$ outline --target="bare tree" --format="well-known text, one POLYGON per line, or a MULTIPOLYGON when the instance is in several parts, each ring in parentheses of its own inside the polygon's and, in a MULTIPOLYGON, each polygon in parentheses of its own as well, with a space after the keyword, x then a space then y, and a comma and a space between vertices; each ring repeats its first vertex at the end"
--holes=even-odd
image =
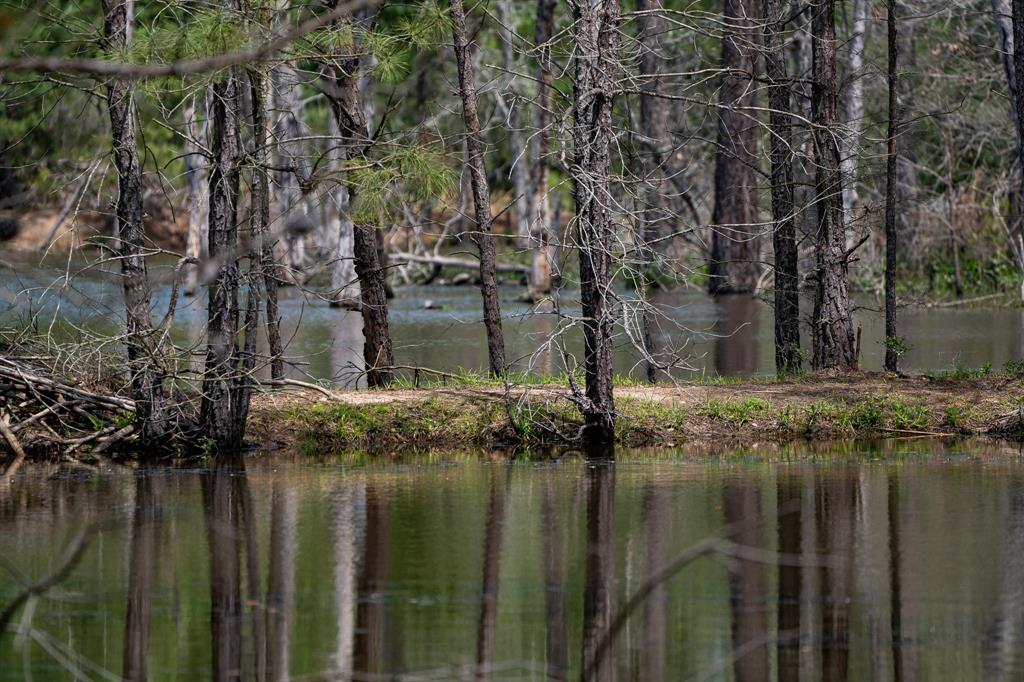
POLYGON ((817 277, 812 328, 813 351, 812 366, 816 369, 852 369, 855 365, 854 338, 848 290, 848 254, 846 250, 845 227, 843 220, 841 159, 837 136, 836 36, 834 10, 836 0, 821 0, 812 7, 813 86, 812 91, 812 120, 814 125, 815 181, 818 222, 815 242, 817 277))
POLYGON ((755 76, 757 60, 757 4, 755 0, 724 0, 723 12, 722 63, 723 73, 719 94, 718 132, 714 182, 715 188, 710 265, 709 294, 752 293, 756 288, 759 275, 759 241, 757 236, 758 208, 756 180, 758 125, 750 110, 756 100, 752 80, 755 76))
POLYGON ((535 214, 532 218, 530 228, 532 260, 529 282, 531 297, 535 302, 551 292, 554 254, 558 225, 553 219, 551 203, 549 196, 549 154, 553 96, 553 65, 551 53, 555 30, 555 10, 558 3, 554 0, 537 0, 534 39, 537 51, 537 79, 538 87, 534 137, 531 146, 531 157, 533 182, 532 193, 535 214))
MULTIPOLYGON (((645 184, 641 200, 642 204, 637 220, 636 248, 639 254, 637 267, 639 271, 638 287, 643 298, 652 284, 652 269, 654 265, 654 248, 652 243, 657 237, 659 224, 665 222, 667 216, 663 206, 665 200, 662 189, 665 179, 665 165, 671 152, 671 139, 668 134, 668 100, 661 96, 661 36, 665 30, 662 0, 637 0, 637 38, 643 49, 640 59, 639 74, 641 79, 640 116, 642 163, 641 174, 645 184)), ((646 357, 645 370, 647 381, 654 384, 656 378, 656 365, 653 359, 653 314, 646 304, 642 311, 642 341, 646 357)))
POLYGON ((586 420, 585 439, 591 444, 609 443, 614 439, 613 365, 614 294, 612 290, 613 249, 616 241, 610 176, 612 129, 612 113, 618 63, 617 55, 620 8, 618 0, 572 0, 573 22, 572 34, 575 50, 575 80, 573 88, 573 133, 574 159, 571 171, 575 182, 576 235, 579 258, 581 298, 583 316, 586 396, 575 396, 586 420))
POLYGON ((459 90, 466 133, 466 146, 474 207, 475 229, 472 235, 478 246, 480 258, 480 286, 483 302, 483 314, 488 346, 489 370, 492 376, 501 376, 505 371, 505 352, 495 268, 495 248, 491 230, 493 221, 490 203, 490 194, 484 161, 484 151, 477 106, 475 78, 466 29, 464 9, 461 0, 451 0, 450 4, 454 49, 459 77, 459 90))
MULTIPOLYGON (((143 224, 141 168, 136 141, 134 92, 129 82, 118 78, 112 78, 107 85, 107 100, 118 185, 116 215, 119 237, 115 244, 120 262, 126 319, 126 343, 138 424, 137 429, 141 443, 151 444, 166 440, 170 430, 170 407, 166 390, 160 334, 153 326, 151 311, 151 293, 145 257, 145 233, 143 224)), ((104 0, 104 35, 112 51, 126 51, 130 45, 130 0, 104 0)))
POLYGON ((843 192, 842 196, 848 246, 852 246, 853 240, 854 211, 859 201, 857 185, 858 168, 861 157, 861 140, 864 124, 864 61, 867 37, 868 0, 852 0, 852 22, 847 43, 848 52, 847 56, 846 85, 844 93, 844 113, 846 129, 842 147, 843 192))

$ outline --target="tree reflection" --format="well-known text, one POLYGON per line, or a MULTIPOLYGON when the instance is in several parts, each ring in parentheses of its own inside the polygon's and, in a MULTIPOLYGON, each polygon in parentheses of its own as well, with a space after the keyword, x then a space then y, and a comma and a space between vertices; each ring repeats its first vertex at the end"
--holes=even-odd
POLYGON ((568 656, 565 583, 565 554, 566 546, 562 523, 557 514, 555 507, 555 493, 553 476, 549 473, 545 477, 542 494, 541 509, 542 550, 544 566, 546 633, 546 662, 547 676, 549 680, 565 680, 568 672, 568 656))
POLYGON ((489 482, 489 501, 485 525, 483 561, 482 594, 477 629, 476 680, 491 680, 494 661, 498 595, 500 572, 502 528, 504 522, 505 492, 505 480, 507 476, 504 467, 495 464, 490 467, 489 482))
POLYGON ((386 586, 388 574, 390 527, 389 492, 386 486, 379 486, 371 479, 366 486, 366 533, 362 569, 359 580, 358 593, 360 597, 356 612, 355 645, 353 655, 353 669, 359 673, 372 675, 385 672, 385 606, 382 599, 386 586))
MULTIPOLYGON (((801 627, 801 606, 802 566, 780 562, 778 570, 778 597, 777 601, 778 623, 777 654, 778 680, 800 680, 800 653, 802 648, 801 627)), ((802 492, 799 479, 795 473, 781 469, 776 482, 778 518, 778 548, 781 555, 801 556, 802 532, 802 492), (799 511, 792 511, 794 506, 799 511)))
POLYGON ((715 296, 714 301, 720 316, 715 322, 713 330, 716 335, 714 346, 714 366, 717 373, 724 376, 756 373, 758 362, 757 352, 758 316, 761 303, 756 297, 739 295, 715 296))
POLYGON ((818 503, 818 532, 821 555, 830 557, 831 561, 822 564, 821 570, 822 678, 838 682, 842 682, 848 678, 850 604, 852 593, 852 556, 855 503, 855 479, 846 470, 835 474, 822 474, 819 480, 818 503))
POLYGON ((213 679, 217 682, 241 678, 241 634, 240 562, 241 550, 239 493, 236 478, 245 471, 225 466, 203 474, 202 484, 209 556, 210 582, 210 604, 213 679))
POLYGON ((160 534, 164 489, 164 478, 147 471, 139 471, 135 477, 136 488, 129 560, 122 675, 123 679, 133 682, 140 682, 148 679, 149 630, 157 561, 157 540, 160 534))
MULTIPOLYGON (((769 679, 768 648, 764 564, 739 559, 729 574, 729 590, 732 631, 733 669, 736 682, 755 682, 769 679)), ((735 529, 732 538, 736 543, 749 547, 760 547, 762 518, 760 493, 754 481, 728 482, 724 488, 724 509, 726 520, 735 529)))
MULTIPOLYGON (((666 679, 666 665, 668 625, 667 618, 669 595, 667 582, 661 581, 654 588, 644 603, 641 616, 641 647, 635 665, 639 679, 651 682, 660 682, 666 679)), ((655 580, 659 571, 669 563, 670 542, 672 537, 671 518, 671 493, 667 486, 651 483, 643 494, 643 520, 645 531, 646 550, 641 560, 644 582, 655 580)))
POLYGON ((615 613, 616 583, 614 541, 614 507, 615 465, 609 461, 588 465, 586 470, 587 484, 587 523, 583 613, 583 681, 612 682, 616 679, 615 642, 608 639, 611 623, 615 613))

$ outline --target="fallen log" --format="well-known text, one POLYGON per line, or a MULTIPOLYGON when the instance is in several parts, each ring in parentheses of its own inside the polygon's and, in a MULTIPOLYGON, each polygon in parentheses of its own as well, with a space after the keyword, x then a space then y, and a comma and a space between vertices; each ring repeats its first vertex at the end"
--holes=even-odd
MULTIPOLYGON (((441 256, 426 256, 405 252, 396 252, 392 254, 393 258, 415 263, 422 263, 441 267, 474 270, 479 270, 479 261, 441 256)), ((529 266, 510 263, 497 263, 495 267, 497 272, 507 272, 525 275, 529 273, 529 266)))

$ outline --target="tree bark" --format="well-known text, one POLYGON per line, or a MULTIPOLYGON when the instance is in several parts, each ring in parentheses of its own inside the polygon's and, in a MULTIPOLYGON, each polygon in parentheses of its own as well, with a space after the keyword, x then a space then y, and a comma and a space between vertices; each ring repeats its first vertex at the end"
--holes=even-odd
MULTIPOLYGON (((272 377, 275 381, 284 377, 283 348, 278 301, 279 266, 275 256, 275 240, 271 241, 266 237, 270 219, 269 147, 270 141, 270 128, 267 108, 269 99, 267 89, 268 81, 258 65, 251 68, 249 76, 253 134, 253 157, 254 163, 251 192, 250 224, 254 258, 250 267, 257 271, 250 275, 249 294, 251 298, 262 283, 265 295, 266 327, 272 377)), ((256 331, 247 329, 247 335, 256 331)))
MULTIPOLYGON (((364 358, 367 383, 370 387, 387 387, 394 379, 394 361, 389 324, 384 271, 380 265, 375 229, 373 225, 359 224, 353 228, 353 249, 355 268, 359 282, 364 341, 364 358)), ((359 81, 360 58, 356 49, 356 56, 350 57, 329 68, 332 80, 329 96, 333 116, 338 127, 339 135, 338 143, 348 159, 364 157, 369 150, 370 143, 359 81)), ((356 187, 350 182, 346 185, 350 203, 355 199, 356 187)))
POLYGON ((795 222, 791 109, 791 92, 784 51, 785 10, 783 0, 764 0, 765 29, 764 38, 765 71, 768 80, 769 120, 769 150, 771 162, 771 188, 775 289, 775 358, 777 374, 787 374, 800 371, 802 362, 800 348, 798 259, 795 222))
POLYGON ((586 400, 582 403, 585 420, 584 438, 591 445, 601 445, 614 441, 613 357, 614 297, 612 289, 612 249, 615 242, 610 181, 613 97, 618 66, 617 56, 620 15, 619 0, 573 0, 571 4, 574 18, 575 66, 573 121, 574 162, 572 173, 574 179, 585 358, 586 400))
MULTIPOLYGON (((119 252, 126 321, 126 345, 140 441, 144 446, 159 443, 170 435, 171 411, 166 390, 160 334, 153 327, 151 312, 151 294, 145 257, 145 233, 143 225, 141 170, 136 141, 134 92, 128 81, 114 78, 107 85, 107 100, 115 165, 118 177, 118 191, 116 218, 120 233, 115 247, 119 252)), ((130 25, 128 3, 120 0, 104 0, 104 33, 110 48, 116 52, 129 49, 130 25)))
POLYGON ((1012 101, 1014 106, 1015 120, 1017 127, 1017 148, 1020 171, 1019 176, 1020 184, 1018 190, 1019 194, 1022 198, 1020 205, 1024 205, 1024 97, 1020 96, 1019 89, 1019 84, 1024 82, 1024 49, 1017 49, 1017 46, 1024 45, 1024 0, 1012 0, 1013 44, 1014 42, 1013 57, 1014 88, 1012 101))
POLYGON ((817 273, 816 293, 812 326, 813 350, 812 364, 815 369, 832 369, 849 370, 855 366, 854 338, 848 290, 848 263, 842 205, 842 180, 839 149, 836 139, 837 110, 834 0, 821 0, 812 10, 813 81, 812 106, 813 138, 816 164, 815 181, 818 222, 815 242, 817 273))
POLYGON ((887 371, 896 372, 898 368, 898 355, 894 344, 897 338, 896 321, 896 268, 898 248, 897 215, 897 181, 898 159, 897 141, 900 125, 900 109, 898 99, 898 52, 899 48, 896 9, 897 0, 887 0, 887 55, 888 111, 886 179, 885 230, 886 241, 884 290, 885 294, 885 325, 886 349, 884 367, 887 371))
POLYGON ((538 90, 534 138, 531 145, 531 157, 533 181, 532 191, 534 214, 531 221, 530 232, 532 255, 530 282, 530 296, 535 302, 551 292, 555 247, 552 237, 557 231, 557 221, 553 220, 549 196, 549 166, 548 157, 550 146, 549 130, 552 116, 553 77, 551 50, 554 35, 556 0, 537 0, 534 38, 537 51, 537 72, 538 90))
POLYGON ((474 206, 475 227, 474 238, 478 246, 480 257, 480 285, 483 302, 483 313, 488 345, 489 371, 492 376, 501 376, 505 371, 505 352, 495 268, 495 248, 491 230, 493 221, 483 153, 483 142, 478 114, 475 77, 465 23, 465 16, 462 0, 451 0, 450 4, 454 49, 459 77, 459 90, 466 133, 466 144, 474 206))
POLYGON ((237 453, 241 445, 244 428, 239 409, 247 393, 241 389, 240 362, 241 353, 237 346, 239 309, 238 296, 241 277, 237 252, 237 203, 242 152, 240 137, 240 83, 236 71, 231 70, 213 85, 211 146, 213 155, 210 176, 209 203, 209 256, 217 274, 209 286, 207 336, 208 340, 200 416, 201 432, 222 456, 230 456, 237 453))
POLYGON ((751 112, 743 110, 754 105, 756 90, 752 81, 756 71, 757 57, 757 0, 724 0, 723 29, 727 32, 722 41, 722 68, 726 70, 720 86, 716 163, 714 176, 715 192, 712 220, 712 237, 709 286, 710 294, 751 293, 755 290, 759 276, 759 240, 757 235, 758 209, 755 168, 757 163, 758 125, 751 112))
POLYGON ((671 152, 668 135, 668 101, 661 97, 661 70, 660 37, 665 30, 662 0, 638 0, 636 4, 638 43, 643 46, 639 66, 641 82, 640 111, 642 179, 644 183, 641 208, 637 221, 636 247, 638 254, 638 283, 642 304, 641 332, 645 355, 645 370, 647 382, 654 383, 656 379, 656 364, 654 360, 653 314, 646 296, 653 284, 654 250, 651 243, 657 236, 659 224, 666 220, 663 204, 662 187, 664 183, 666 159, 671 152))

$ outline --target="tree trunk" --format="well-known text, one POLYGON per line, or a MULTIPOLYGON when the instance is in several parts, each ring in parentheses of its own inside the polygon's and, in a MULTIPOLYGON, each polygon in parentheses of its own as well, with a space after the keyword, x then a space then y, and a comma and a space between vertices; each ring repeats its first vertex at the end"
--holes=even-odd
MULTIPOLYGON (((328 235, 327 244, 327 254, 331 264, 331 306, 355 309, 360 307, 361 294, 359 281, 356 271, 354 251, 355 227, 350 216, 351 197, 348 186, 341 184, 332 184, 325 192, 326 201, 323 207, 323 219, 327 224, 328 235)), ((345 151, 342 145, 330 142, 331 148, 328 152, 328 162, 332 172, 339 174, 343 173, 345 151)), ((329 137, 333 140, 337 140, 341 137, 336 118, 332 117, 328 123, 329 137)))
POLYGON ((727 70, 721 81, 716 160, 714 180, 715 192, 712 220, 712 236, 709 287, 710 294, 751 293, 755 290, 759 276, 758 209, 756 179, 758 125, 752 112, 744 109, 754 106, 756 89, 752 83, 757 63, 757 8, 755 0, 724 0, 723 19, 727 33, 722 40, 722 68, 727 70))
POLYGON ((864 95, 863 70, 867 31, 868 10, 868 0, 852 0, 852 25, 848 45, 848 56, 846 77, 848 81, 844 101, 846 132, 842 139, 843 201, 844 219, 847 226, 847 247, 853 247, 853 212, 859 200, 857 188, 857 177, 860 154, 860 140, 862 135, 864 114, 864 95))
POLYGON ((816 172, 815 182, 818 222, 815 244, 817 272, 815 303, 812 324, 813 350, 812 366, 816 369, 852 369, 855 365, 854 338, 848 290, 848 264, 842 206, 842 180, 839 149, 836 139, 836 41, 834 17, 834 0, 823 0, 813 7, 812 30, 813 60, 812 117, 816 172))
POLYGON ((199 284, 199 276, 203 263, 207 261, 208 222, 208 181, 207 174, 208 162, 205 151, 208 142, 207 127, 209 115, 208 92, 205 87, 201 94, 195 94, 190 97, 184 111, 186 141, 183 158, 188 216, 186 255, 196 260, 196 264, 189 265, 186 269, 185 295, 194 296, 199 284), (196 99, 202 97, 201 118, 197 110, 196 99))
MULTIPOLYGON (((252 156, 254 163, 251 191, 250 223, 252 243, 255 257, 250 267, 257 271, 249 275, 250 284, 249 288, 250 298, 263 285, 265 292, 266 326, 272 377, 275 381, 284 377, 283 350, 278 303, 279 266, 275 257, 276 240, 270 240, 267 235, 270 219, 269 147, 270 141, 270 129, 268 115, 268 80, 260 70, 260 66, 255 64, 250 72, 250 99, 252 108, 253 148, 252 156)), ((246 329, 247 336, 256 330, 246 329)))
POLYGON ((241 445, 244 427, 238 410, 244 391, 240 391, 239 360, 241 354, 237 347, 239 308, 238 297, 241 278, 237 252, 237 203, 242 152, 240 137, 240 86, 237 73, 232 69, 213 86, 212 109, 212 160, 209 195, 209 257, 216 270, 215 278, 210 284, 208 297, 207 349, 200 417, 202 434, 225 456, 236 454, 241 445))
POLYGON ((274 67, 271 72, 275 108, 278 116, 274 126, 275 134, 278 140, 275 157, 275 165, 282 169, 276 172, 275 202, 277 219, 283 225, 285 234, 278 250, 280 263, 287 281, 300 281, 305 262, 305 234, 307 229, 304 223, 309 220, 309 203, 300 189, 300 183, 308 183, 310 179, 306 148, 306 144, 297 139, 305 133, 304 116, 300 95, 299 72, 290 64, 281 64, 274 67), (303 229, 295 229, 301 225, 303 229))
POLYGON ((794 198, 790 83, 783 51, 785 23, 784 3, 780 0, 764 0, 764 14, 766 19, 764 41, 765 68, 768 81, 769 119, 769 145, 771 164, 771 185, 775 290, 775 359, 777 372, 781 375, 800 371, 802 363, 799 332, 799 283, 794 198))
POLYGON ((897 169, 898 164, 897 141, 900 124, 900 110, 897 96, 898 88, 898 33, 896 11, 896 0, 887 0, 887 49, 888 111, 886 181, 885 229, 886 242, 884 291, 885 295, 885 332, 886 350, 884 364, 885 371, 897 372, 898 354, 894 344, 897 338, 896 323, 896 258, 898 251, 897 212, 897 169))
POLYGON ((574 166, 571 171, 574 178, 582 312, 583 316, 586 390, 586 400, 581 402, 585 420, 584 438, 591 445, 601 445, 614 441, 613 359, 614 299, 612 288, 613 245, 615 241, 610 180, 613 96, 616 85, 618 37, 620 14, 619 0, 573 0, 573 37, 575 44, 575 69, 573 121, 574 166))
MULTIPOLYGON (((151 314, 151 294, 145 257, 145 234, 143 224, 141 170, 136 141, 134 92, 127 80, 112 79, 107 86, 107 100, 111 129, 114 159, 118 177, 118 192, 116 216, 120 234, 115 246, 119 251, 126 321, 126 342, 133 397, 136 404, 137 432, 143 445, 155 444, 169 437, 171 411, 164 384, 166 370, 163 366, 163 350, 159 341, 161 335, 154 329, 151 314)), ((118 0, 103 0, 105 37, 112 51, 128 50, 131 30, 128 7, 131 3, 118 0)))
POLYGON ((505 370, 505 357, 500 308, 495 270, 495 245, 491 234, 492 220, 489 190, 483 156, 483 143, 478 115, 475 78, 466 29, 462 0, 450 0, 450 11, 452 23, 454 48, 459 77, 459 90, 466 133, 466 143, 472 192, 475 208, 475 225, 474 239, 477 243, 480 255, 480 284, 483 301, 484 323, 487 337, 490 375, 501 376, 505 370))
POLYGON ((662 61, 660 39, 665 30, 663 0, 637 0, 637 42, 643 46, 639 67, 641 83, 640 111, 642 178, 644 183, 641 208, 638 216, 635 248, 638 254, 638 286, 642 304, 641 332, 644 349, 646 379, 650 384, 656 381, 656 364, 653 357, 653 314, 646 296, 653 284, 654 249, 651 243, 657 236, 659 227, 667 218, 663 206, 662 188, 665 177, 665 165, 671 150, 668 119, 668 101, 660 96, 660 74, 662 61))
MULTIPOLYGON (((1012 101, 1015 112, 1015 121, 1017 125, 1017 151, 1021 170, 1018 176, 1020 180, 1019 193, 1022 198, 1021 205, 1024 205, 1024 97, 1020 96, 1018 84, 1024 82, 1024 49, 1013 49, 1013 55, 1014 91, 1012 101)), ((1012 18, 1014 46, 1024 45, 1024 0, 1012 0, 1012 18)))
POLYGON ((534 212, 530 227, 530 234, 532 254, 531 273, 529 280, 531 298, 536 302, 551 292, 555 247, 552 235, 556 234, 557 222, 553 220, 549 196, 549 168, 548 157, 550 144, 549 131, 552 113, 553 77, 551 53, 555 22, 554 15, 557 4, 556 0, 537 0, 534 38, 537 51, 537 74, 538 90, 534 138, 531 144, 531 159, 533 179, 532 191, 534 212))
MULTIPOLYGON (((375 229, 373 225, 359 224, 353 228, 353 249, 355 268, 359 282, 364 341, 364 358, 367 383, 371 388, 388 386, 394 378, 394 360, 390 334, 384 272, 380 265, 375 229)), ((370 143, 359 81, 360 57, 354 56, 329 69, 332 81, 329 96, 333 116, 339 131, 338 143, 348 159, 364 157, 369 150, 370 143)), ((347 189, 349 202, 355 199, 356 187, 351 183, 347 183, 347 189)))

